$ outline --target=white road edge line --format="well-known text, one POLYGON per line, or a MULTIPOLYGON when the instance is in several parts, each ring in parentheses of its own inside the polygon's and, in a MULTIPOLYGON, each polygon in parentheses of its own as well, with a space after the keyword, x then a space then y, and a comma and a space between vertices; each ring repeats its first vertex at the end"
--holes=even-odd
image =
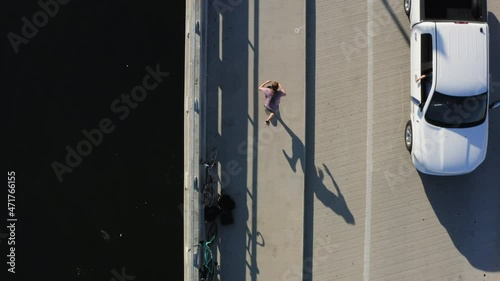
POLYGON ((369 281, 370 277, 370 263, 371 241, 371 221, 372 187, 372 175, 373 171, 372 162, 373 140, 373 0, 367 0, 367 134, 366 167, 366 195, 365 218, 364 254, 364 262, 363 281, 369 281))

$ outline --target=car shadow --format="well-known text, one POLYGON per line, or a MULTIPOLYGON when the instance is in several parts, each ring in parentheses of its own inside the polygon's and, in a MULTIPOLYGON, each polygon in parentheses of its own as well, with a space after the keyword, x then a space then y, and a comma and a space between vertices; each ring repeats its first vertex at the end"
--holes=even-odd
MULTIPOLYGON (((466 175, 450 177, 443 177, 431 176, 419 173, 430 203, 439 221, 447 231, 456 248, 469 262, 473 267, 483 271, 492 272, 500 272, 500 190, 498 180, 498 173, 500 169, 500 132, 499 113, 494 110, 489 114, 489 128, 488 149, 485 161, 472 173, 466 175)), ((490 72, 493 84, 491 88, 491 100, 497 100, 500 95, 500 88, 493 83, 500 80, 500 54, 490 51, 490 72)), ((500 24, 497 17, 493 13, 489 13, 488 20, 490 31, 490 50, 498 50, 500 46, 500 24)))

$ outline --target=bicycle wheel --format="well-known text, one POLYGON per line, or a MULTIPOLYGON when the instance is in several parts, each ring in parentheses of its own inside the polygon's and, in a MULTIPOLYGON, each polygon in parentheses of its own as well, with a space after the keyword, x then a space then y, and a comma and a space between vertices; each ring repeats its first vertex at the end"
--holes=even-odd
POLYGON ((205 281, 212 281, 215 275, 216 265, 215 267, 215 262, 213 258, 212 252, 208 243, 204 242, 201 245, 201 246, 203 250, 203 263, 202 265, 199 269, 200 280, 205 281))
POLYGON ((216 163, 218 154, 217 147, 214 147, 210 153, 208 160, 208 165, 210 169, 212 169, 216 163))
POLYGON ((206 243, 209 244, 209 245, 214 242, 217 237, 218 233, 217 223, 216 222, 212 222, 211 224, 210 222, 209 228, 208 226, 207 236, 206 238, 208 242, 206 243))
POLYGON ((218 231, 218 225, 216 221, 215 221, 211 223, 210 224, 208 228, 207 235, 206 240, 207 238, 207 242, 206 244, 208 248, 210 257, 209 261, 210 262, 206 264, 209 269, 207 279, 209 281, 213 280, 214 277, 216 273, 217 263, 215 256, 213 254, 212 247, 216 248, 215 244, 217 239, 218 231))
POLYGON ((216 162, 218 153, 217 148, 218 147, 214 147, 210 152, 207 159, 204 161, 202 157, 200 160, 200 164, 202 164, 210 170, 211 169, 214 167, 216 162))
POLYGON ((211 207, 217 204, 218 197, 217 186, 217 181, 210 180, 210 181, 206 183, 203 192, 203 202, 205 206, 210 207, 211 207))
POLYGON ((216 268, 214 260, 213 262, 212 260, 208 266, 211 268, 207 271, 206 281, 213 281, 216 274, 216 268))
POLYGON ((209 183, 207 183, 204 188, 203 191, 202 196, 202 200, 203 204, 207 207, 211 207, 213 205, 213 201, 214 201, 212 197, 213 191, 213 184, 209 183))
POLYGON ((200 270, 200 280, 203 281, 212 281, 214 278, 216 274, 215 270, 216 270, 215 262, 211 261, 208 261, 200 270))

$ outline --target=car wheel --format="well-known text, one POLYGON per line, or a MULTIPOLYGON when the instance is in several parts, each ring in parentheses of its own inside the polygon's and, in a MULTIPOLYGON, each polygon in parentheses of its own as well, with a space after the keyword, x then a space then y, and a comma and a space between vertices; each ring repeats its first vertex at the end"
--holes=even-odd
POLYGON ((412 137, 413 139, 412 129, 411 120, 409 120, 406 125, 405 128, 405 135, 404 133, 405 140, 405 144, 408 151, 411 152, 412 148, 412 137))
POLYGON ((411 0, 403 0, 404 2, 404 6, 405 12, 408 17, 410 16, 411 4, 411 0))

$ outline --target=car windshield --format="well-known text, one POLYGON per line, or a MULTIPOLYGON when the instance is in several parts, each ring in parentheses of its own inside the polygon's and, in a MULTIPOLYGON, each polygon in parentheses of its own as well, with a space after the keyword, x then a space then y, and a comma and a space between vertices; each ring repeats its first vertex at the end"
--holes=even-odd
POLYGON ((476 126, 484 122, 486 116, 487 106, 487 93, 479 94, 479 95, 464 97, 450 96, 438 92, 434 92, 427 110, 425 117, 426 121, 433 125, 448 128, 464 128, 476 126))

